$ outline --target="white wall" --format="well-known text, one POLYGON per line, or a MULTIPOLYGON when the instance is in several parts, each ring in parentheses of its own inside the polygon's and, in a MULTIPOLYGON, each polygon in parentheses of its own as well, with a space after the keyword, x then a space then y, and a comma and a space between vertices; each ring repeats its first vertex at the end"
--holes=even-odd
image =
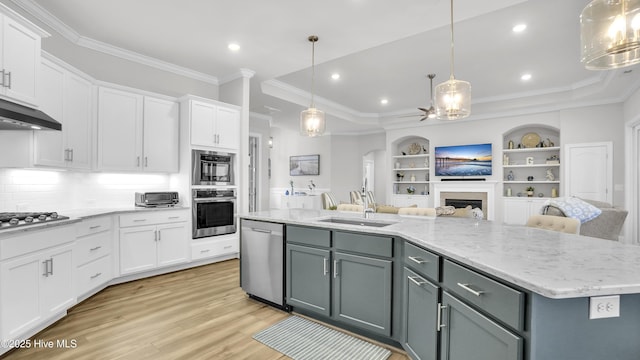
POLYGON ((0 169, 0 212, 23 211, 57 211, 64 216, 64 210, 83 208, 104 208, 133 207, 135 200, 134 195, 136 191, 165 191, 171 189, 169 175, 159 174, 124 174, 102 173, 83 173, 60 171, 9 169, 0 169))

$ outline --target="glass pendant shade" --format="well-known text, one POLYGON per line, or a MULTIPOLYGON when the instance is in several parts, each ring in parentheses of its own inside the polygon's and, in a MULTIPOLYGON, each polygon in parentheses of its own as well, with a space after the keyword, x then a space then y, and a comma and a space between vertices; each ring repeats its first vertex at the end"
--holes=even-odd
POLYGON ((323 111, 319 110, 314 107, 311 107, 307 109, 302 111, 300 117, 300 134, 304 136, 314 137, 322 135, 325 131, 325 115, 323 111))
POLYGON ((439 119, 455 120, 465 118, 469 116, 471 111, 471 85, 469 82, 461 80, 457 80, 452 77, 449 80, 440 84, 435 87, 435 99, 436 117, 439 119))
POLYGON ((594 0, 585 7, 580 15, 581 33, 581 60, 589 70, 602 70, 619 68, 635 64, 640 62, 640 0, 594 0))

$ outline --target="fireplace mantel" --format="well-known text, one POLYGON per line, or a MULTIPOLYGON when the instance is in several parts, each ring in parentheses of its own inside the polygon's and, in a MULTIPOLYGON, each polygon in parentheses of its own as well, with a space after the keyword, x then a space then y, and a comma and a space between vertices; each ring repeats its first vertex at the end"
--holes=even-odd
POLYGON ((495 188, 498 182, 492 181, 442 181, 440 182, 433 182, 433 192, 434 206, 436 207, 441 206, 441 193, 450 192, 463 192, 486 193, 487 197, 487 210, 485 215, 488 220, 495 220, 495 188))

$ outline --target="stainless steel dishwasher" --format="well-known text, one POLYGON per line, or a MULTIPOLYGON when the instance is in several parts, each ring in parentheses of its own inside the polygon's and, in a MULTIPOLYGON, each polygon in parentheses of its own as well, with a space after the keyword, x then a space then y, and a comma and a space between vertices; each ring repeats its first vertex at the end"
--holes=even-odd
POLYGON ((284 309, 286 308, 284 298, 284 259, 283 224, 241 219, 240 240, 240 284, 243 290, 252 297, 267 302, 284 309))

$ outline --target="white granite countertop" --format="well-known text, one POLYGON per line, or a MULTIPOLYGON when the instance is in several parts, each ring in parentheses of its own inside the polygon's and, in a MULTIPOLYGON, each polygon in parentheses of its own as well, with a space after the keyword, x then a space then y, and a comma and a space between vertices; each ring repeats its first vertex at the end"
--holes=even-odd
POLYGON ((131 206, 112 208, 96 208, 76 209, 64 210, 59 212, 59 215, 69 217, 69 219, 50 221, 27 226, 7 227, 3 227, 0 231, 0 239, 8 237, 17 234, 29 231, 34 231, 39 230, 76 223, 88 218, 100 216, 134 212, 153 211, 166 211, 190 209, 191 208, 179 205, 172 207, 158 207, 150 208, 131 206))
POLYGON ((480 221, 477 226, 473 219, 440 217, 436 218, 410 217, 386 214, 374 214, 369 220, 397 222, 389 226, 377 227, 332 223, 319 221, 331 217, 362 219, 362 214, 321 210, 289 209, 242 214, 241 218, 353 231, 398 236, 423 247, 543 296, 556 299, 606 295, 640 293, 640 246, 624 244, 613 241, 531 228, 523 226, 507 225, 492 221, 480 221))

